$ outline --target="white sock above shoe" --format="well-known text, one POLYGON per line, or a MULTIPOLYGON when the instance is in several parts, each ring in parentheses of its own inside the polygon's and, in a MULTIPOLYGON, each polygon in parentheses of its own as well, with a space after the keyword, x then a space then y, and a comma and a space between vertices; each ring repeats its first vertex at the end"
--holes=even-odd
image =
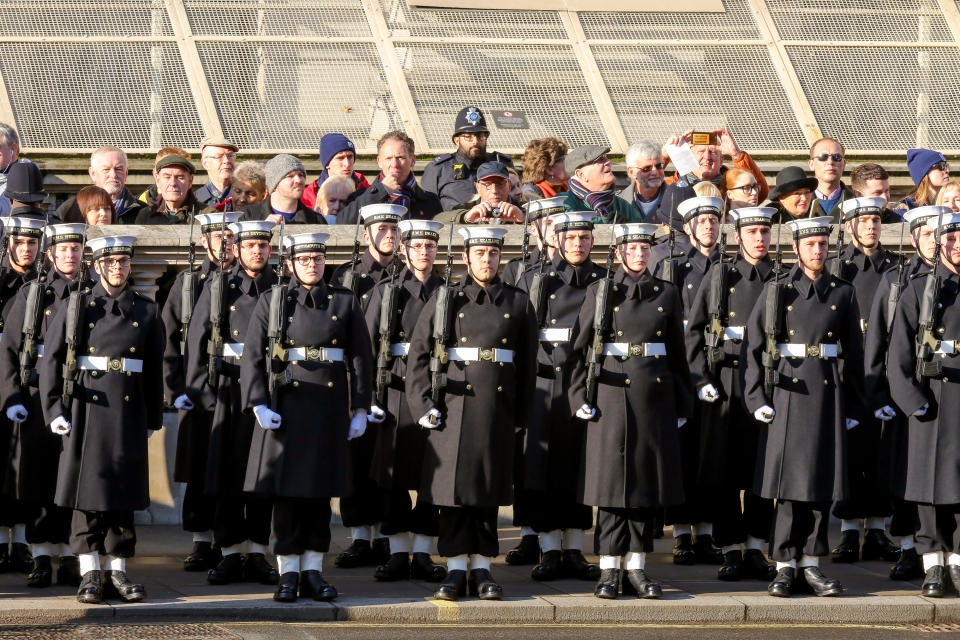
POLYGON ((33 559, 43 556, 53 557, 55 545, 43 543, 30 544, 33 559))
POLYGON ((300 555, 277 555, 278 567, 278 571, 281 575, 292 572, 299 573, 301 569, 301 559, 300 555))
POLYGON ((410 537, 409 533, 403 532, 405 533, 394 534, 389 536, 389 545, 391 554, 402 553, 409 553, 411 548, 410 537))
POLYGON ((815 567, 819 567, 819 557, 807 555, 803 555, 797 563, 797 568, 815 567))
POLYGON ((561 530, 552 530, 554 531, 542 532, 540 534, 540 544, 542 553, 545 553, 549 551, 559 551, 562 547, 562 541, 561 530))
POLYGON ((784 568, 792 568, 797 569, 797 560, 791 560, 787 562, 776 562, 776 569, 779 573, 779 571, 784 568))
POLYGON ((96 551, 92 553, 84 554, 78 554, 80 573, 82 576, 91 571, 99 571, 101 568, 99 555, 96 551))
POLYGON ((584 530, 580 529, 563 529, 563 538, 562 549, 577 550, 582 551, 584 539, 584 530))
POLYGON ((76 554, 72 550, 69 544, 61 544, 57 546, 59 552, 59 556, 62 558, 76 557, 76 554))
POLYGON ((862 533, 862 521, 859 519, 851 520, 847 520, 845 519, 841 521, 841 532, 852 531, 857 531, 858 533, 862 533))
POLYGON ((371 529, 368 525, 363 527, 351 527, 351 536, 353 540, 364 540, 371 541, 371 529))
POLYGON ((126 568, 126 559, 124 558, 110 555, 106 556, 107 564, 107 569, 111 571, 121 572, 125 572, 126 568))
POLYGON ((941 551, 925 553, 922 555, 923 567, 925 572, 935 566, 945 566, 944 553, 941 551))
POLYGON ((910 535, 899 538, 899 545, 902 551, 910 550, 915 548, 915 541, 914 536, 910 535))
POLYGON ((250 541, 248 541, 246 545, 246 552, 250 554, 266 554, 266 546, 261 544, 250 541))
POLYGON ((224 557, 226 556, 243 553, 244 546, 241 542, 241 544, 224 547, 221 547, 221 552, 224 557))
POLYGON ((522 526, 520 531, 521 535, 522 536, 537 535, 537 533, 531 528, 533 527, 526 526, 522 526))
POLYGON ((300 572, 311 571, 317 571, 322 573, 323 569, 323 565, 324 553, 322 552, 308 550, 300 555, 300 572))
POLYGON ((751 536, 748 536, 746 542, 744 546, 746 550, 755 550, 762 551, 769 546, 767 541, 751 536))
POLYGON ((446 561, 448 572, 458 570, 466 572, 468 568, 469 555, 465 554, 446 558, 446 561))
POLYGON ((433 537, 421 534, 415 534, 413 538, 412 553, 425 553, 429 555, 432 553, 433 537))
POLYGON ((712 536, 713 530, 713 524, 706 522, 702 522, 694 524, 693 528, 693 532, 698 536, 703 535, 707 535, 712 536))
POLYGON ((865 519, 865 530, 885 530, 885 518, 881 517, 869 517, 865 519))
POLYGON ((199 542, 204 542, 213 543, 213 538, 212 531, 206 531, 202 532, 194 532, 192 535, 192 540, 194 543, 199 542))
POLYGON ((676 538, 682 535, 688 535, 692 533, 692 528, 690 524, 672 524, 673 530, 673 537, 676 538))
POLYGON ((615 556, 601 555, 599 561, 599 566, 601 570, 608 569, 619 569, 621 566, 621 556, 615 556))
POLYGON ((469 558, 470 560, 470 570, 484 569, 490 571, 492 558, 490 557, 478 554, 471 554, 469 558))
POLYGON ((944 554, 947 566, 960 566, 960 554, 955 553, 944 554))
POLYGON ((629 552, 626 554, 623 565, 626 570, 641 570, 645 569, 645 553, 641 552, 629 552))
POLYGON ((12 542, 16 544, 27 544, 27 542, 25 534, 26 528, 25 524, 15 524, 13 528, 12 542))
POLYGON ((724 554, 735 551, 741 551, 741 545, 737 544, 732 545, 728 545, 721 548, 721 552, 724 554))

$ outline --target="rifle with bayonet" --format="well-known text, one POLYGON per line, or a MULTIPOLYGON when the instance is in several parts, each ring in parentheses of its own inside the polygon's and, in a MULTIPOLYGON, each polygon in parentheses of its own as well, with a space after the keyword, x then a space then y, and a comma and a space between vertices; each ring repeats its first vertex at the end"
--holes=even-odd
POLYGON ((355 271, 360 260, 361 247, 360 242, 360 230, 362 226, 362 218, 358 213, 355 229, 355 234, 352 255, 349 268, 344 274, 342 282, 343 287, 349 289, 356 295, 358 283, 355 271))
MULTIPOLYGON (((844 240, 845 222, 842 207, 844 201, 842 197, 838 206, 841 212, 838 227, 838 231, 836 251, 836 255, 835 259, 831 265, 829 271, 831 275, 838 278, 842 278, 842 253, 844 249, 844 240)), ((818 201, 814 196, 813 202, 818 201)), ((854 217, 852 224, 856 224, 854 217)))
POLYGON ((910 224, 906 222, 901 222, 899 242, 897 274, 896 280, 891 283, 886 303, 887 307, 886 328, 886 335, 889 338, 896 309, 904 284, 905 266, 906 260, 903 252, 904 248, 903 244, 904 228, 910 224))
POLYGON ((675 249, 675 235, 674 220, 676 207, 671 205, 671 211, 668 226, 668 256, 661 262, 659 278, 675 284, 679 284, 675 281, 676 272, 675 249))
POLYGON ((778 346, 778 336, 780 332, 780 321, 783 290, 783 285, 779 282, 783 271, 782 262, 783 251, 782 238, 783 220, 778 226, 777 251, 773 271, 773 276, 768 285, 768 289, 764 311, 764 323, 765 345, 762 357, 762 363, 764 370, 764 392, 769 402, 773 403, 773 392, 779 381, 778 363, 781 356, 778 346))
POLYGON ((280 225, 277 276, 277 281, 271 288, 269 305, 268 328, 267 334, 269 351, 266 363, 268 388, 271 410, 277 411, 278 407, 277 398, 279 389, 291 382, 291 377, 288 369, 287 352, 284 346, 286 329, 285 322, 285 304, 287 285, 283 282, 284 272, 284 248, 285 222, 281 220, 280 225))
POLYGON ((387 401, 387 392, 393 376, 391 369, 393 357, 390 352, 391 340, 395 330, 401 287, 395 282, 402 265, 396 254, 391 266, 391 273, 389 281, 384 285, 379 309, 378 346, 377 365, 375 383, 375 401, 378 406, 385 409, 387 401))
POLYGON ((81 254, 80 267, 77 277, 77 286, 70 294, 68 299, 65 323, 65 343, 67 348, 65 360, 62 369, 62 389, 61 400, 63 409, 68 415, 71 410, 71 404, 79 371, 77 358, 79 341, 79 329, 82 325, 84 317, 86 304, 86 297, 91 291, 85 287, 87 275, 87 264, 83 258, 84 242, 81 246, 81 254))
POLYGON ((715 377, 717 368, 724 359, 723 343, 725 331, 723 320, 725 314, 726 300, 725 294, 728 265, 725 260, 726 246, 726 231, 721 230, 718 244, 720 248, 720 260, 713 266, 708 293, 708 309, 710 320, 709 326, 704 328, 706 357, 711 377, 715 377))
MULTIPOLYGON (((525 213, 524 220, 524 229, 521 250, 520 262, 517 269, 514 285, 519 286, 523 278, 524 273, 529 252, 530 231, 529 231, 531 202, 528 202, 523 205, 525 213)), ((543 252, 547 248, 543 246, 543 252)), ((540 233, 539 226, 538 227, 538 233, 540 233)))
POLYGON ((448 363, 447 344, 450 340, 453 311, 453 288, 450 283, 452 272, 452 243, 454 226, 451 222, 449 233, 446 262, 444 272, 444 284, 438 288, 433 328, 433 348, 430 361, 431 387, 431 399, 435 407, 439 410, 447 380, 446 370, 448 363))
POLYGON ((181 355, 184 355, 188 338, 189 327, 192 317, 193 309, 197 298, 196 291, 197 274, 195 270, 196 252, 196 244, 194 237, 195 216, 190 215, 188 269, 184 271, 181 292, 180 332, 181 340, 180 347, 181 355))
POLYGON ((926 279, 920 305, 916 338, 916 371, 915 376, 918 382, 923 382, 925 378, 935 377, 942 374, 942 364, 940 360, 934 357, 934 353, 940 346, 940 341, 936 335, 937 308, 940 296, 941 280, 938 269, 941 259, 941 250, 942 246, 940 228, 942 221, 942 208, 938 218, 935 241, 935 250, 930 271, 926 275, 926 279))
POLYGON ((21 328, 23 342, 19 355, 19 378, 21 387, 27 388, 35 374, 36 363, 39 357, 40 332, 43 301, 45 290, 47 259, 45 255, 50 217, 50 212, 48 208, 43 232, 41 236, 36 259, 36 276, 27 286, 25 310, 21 328))
POLYGON ((540 225, 538 225, 537 230, 540 241, 543 248, 540 254, 540 258, 537 272, 533 274, 529 289, 529 298, 535 313, 538 328, 542 329, 546 323, 547 301, 546 296, 547 292, 545 271, 548 257, 547 245, 540 225))
POLYGON ((208 360, 207 371, 208 385, 215 394, 218 386, 220 372, 222 368, 224 308, 226 289, 226 245, 227 241, 226 232, 226 214, 224 214, 220 226, 220 245, 218 255, 218 268, 216 276, 210 286, 210 307, 209 311, 210 331, 210 338, 207 345, 207 354, 208 360))
POLYGON ((598 382, 603 362, 604 339, 610 323, 610 295, 612 288, 613 265, 616 246, 615 224, 616 216, 610 226, 610 243, 607 254, 604 277, 598 285, 596 295, 596 303, 594 311, 593 336, 590 348, 587 353, 587 365, 585 385, 585 403, 591 407, 596 408, 598 382))

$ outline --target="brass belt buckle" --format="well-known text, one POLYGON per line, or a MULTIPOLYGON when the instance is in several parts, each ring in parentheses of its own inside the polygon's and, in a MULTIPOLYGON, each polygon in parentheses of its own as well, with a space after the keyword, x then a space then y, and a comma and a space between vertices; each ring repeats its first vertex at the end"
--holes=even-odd
POLYGON ((307 360, 318 360, 322 359, 322 348, 318 347, 307 347, 305 350, 305 356, 307 360))
POLYGON ((479 353, 479 360, 483 361, 484 360, 488 361, 493 362, 494 356, 494 351, 491 349, 481 349, 479 353))
POLYGON ((122 371, 122 359, 118 358, 109 358, 107 368, 108 371, 115 371, 117 372, 122 371))
POLYGON ((821 352, 820 345, 806 345, 806 353, 807 357, 819 357, 821 352))
POLYGON ((643 344, 630 344, 629 347, 629 354, 633 356, 639 356, 643 355, 643 344))

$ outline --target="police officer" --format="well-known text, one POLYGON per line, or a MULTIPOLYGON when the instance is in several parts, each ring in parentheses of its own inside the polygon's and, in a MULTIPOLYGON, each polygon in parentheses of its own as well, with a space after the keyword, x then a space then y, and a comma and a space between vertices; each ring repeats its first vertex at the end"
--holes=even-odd
POLYGON ((527 225, 524 238, 527 243, 534 242, 534 248, 528 252, 525 261, 522 256, 509 260, 504 267, 500 279, 509 284, 517 284, 525 269, 533 265, 539 264, 543 258, 541 253, 547 251, 547 260, 552 260, 556 250, 554 235, 550 219, 553 214, 564 212, 563 197, 558 196, 552 198, 530 201, 526 204, 527 225))
POLYGON ((735 260, 715 262, 706 275, 691 308, 686 336, 686 348, 693 382, 701 402, 697 404, 701 434, 699 489, 706 504, 713 505, 714 540, 724 553, 724 563, 718 570, 719 580, 737 580, 741 578, 772 579, 776 569, 764 558, 763 549, 767 546, 773 513, 773 501, 757 496, 752 490, 760 425, 743 407, 741 348, 747 319, 765 283, 773 276, 774 266, 769 254, 773 208, 756 207, 731 210, 729 214, 733 220, 738 251, 735 260))
POLYGON ((179 424, 174 472, 174 480, 186 483, 182 507, 182 527, 193 535, 193 548, 184 560, 184 570, 189 571, 206 571, 214 567, 221 559, 220 551, 213 546, 213 504, 204 492, 203 486, 206 470, 211 415, 204 407, 196 407, 186 392, 186 352, 189 323, 193 315, 193 308, 216 270, 224 235, 228 244, 224 253, 227 263, 233 263, 232 236, 228 229, 224 234, 223 227, 237 221, 239 212, 215 212, 195 216, 194 223, 200 225, 201 241, 204 251, 204 258, 197 271, 188 269, 178 274, 172 285, 162 311, 166 340, 163 361, 163 384, 165 401, 172 404, 178 411, 179 424), (184 296, 184 286, 193 296, 184 296))
POLYGON ((145 588, 127 578, 125 562, 135 551, 134 510, 145 509, 150 504, 147 438, 162 426, 162 361, 164 334, 156 303, 129 287, 134 236, 106 236, 87 242, 99 281, 88 295, 78 295, 61 305, 46 336, 45 352, 39 368, 39 387, 45 423, 63 439, 55 498, 56 505, 73 509, 70 536, 72 550, 78 554, 82 578, 77 599, 83 603, 101 603, 106 595, 117 595, 125 603, 144 599, 145 588), (105 575, 101 576, 100 555, 106 555, 105 575))
MULTIPOLYGON (((346 568, 384 564, 390 559, 389 541, 378 525, 382 519, 383 494, 370 472, 376 434, 372 432, 350 443, 353 475, 353 491, 339 501, 343 525, 350 528, 353 541, 349 547, 337 556, 335 563, 337 567, 346 568)), ((361 208, 357 224, 364 226, 363 239, 367 247, 356 264, 352 261, 337 267, 330 281, 337 286, 347 286, 358 296, 362 313, 367 310, 372 290, 377 284, 391 275, 390 267, 396 262, 397 236, 397 223, 407 214, 407 209, 400 205, 386 203, 367 205, 361 208)))
POLYGON ((80 274, 86 224, 60 224, 46 228, 47 256, 53 269, 36 278, 20 289, 11 304, 7 319, 9 328, 0 339, 0 393, 7 418, 14 423, 10 472, 4 490, 9 497, 32 504, 34 518, 27 523, 26 534, 34 559, 33 569, 27 578, 27 586, 47 588, 53 580, 52 558, 55 554, 61 557, 56 579, 58 584, 78 586, 80 581, 78 559, 68 546, 72 510, 54 505, 61 441, 44 424, 39 394, 36 367, 44 349, 43 338, 60 305, 77 285, 80 274))
MULTIPOLYGON (((899 551, 886 536, 884 520, 893 513, 891 497, 878 476, 881 428, 878 420, 870 415, 864 415, 862 423, 848 433, 848 468, 850 493, 847 499, 834 504, 833 515, 841 520, 842 541, 832 550, 832 561, 847 563, 863 560, 877 560, 896 561, 899 551), (860 530, 864 530, 862 551, 860 541, 860 530)), ((897 266, 897 254, 880 247, 881 220, 887 203, 884 197, 859 197, 845 200, 841 204, 842 223, 850 241, 828 265, 833 274, 854 285, 861 317, 861 327, 865 335, 869 333, 868 319, 876 293, 885 274, 897 266)))
POLYGON ((421 428, 411 416, 404 392, 409 344, 420 311, 444 279, 432 273, 443 223, 423 220, 403 220, 398 224, 406 266, 395 265, 396 273, 373 289, 366 315, 366 322, 377 358, 376 406, 371 408, 369 422, 383 422, 372 428, 375 441, 372 460, 372 475, 384 492, 383 520, 379 531, 389 536, 390 560, 377 568, 374 577, 381 581, 416 579, 439 582, 446 576, 446 569, 431 562, 431 546, 438 533, 438 508, 418 495, 415 507, 411 500, 410 491, 419 489, 424 465, 427 431, 421 428))
POLYGON ((499 553, 497 530, 498 506, 512 503, 513 461, 515 430, 527 424, 535 373, 536 323, 527 295, 497 277, 505 228, 501 226, 466 226, 458 229, 464 240, 463 260, 467 265, 467 275, 449 291, 449 306, 438 310, 441 288, 424 307, 417 322, 410 345, 406 392, 411 415, 417 417, 420 425, 430 430, 427 441, 426 466, 419 495, 440 507, 438 552, 447 559, 448 574, 434 595, 440 600, 455 600, 469 593, 482 599, 501 600, 504 591, 490 573, 491 560, 499 553), (445 383, 435 388, 432 374, 442 375, 445 367, 445 383), (448 339, 434 340, 435 331, 448 339))
POLYGON ((564 577, 596 581, 601 571, 588 563, 582 554, 584 533, 593 526, 592 508, 583 504, 579 496, 579 470, 585 431, 584 422, 573 417, 567 397, 573 366, 579 362, 579 354, 575 354, 572 342, 578 316, 589 286, 602 278, 605 272, 589 259, 594 242, 592 214, 583 212, 552 214, 553 228, 556 233, 557 253, 548 263, 546 259, 527 270, 520 285, 530 296, 536 312, 539 331, 539 344, 536 387, 530 420, 526 426, 525 446, 520 456, 515 487, 516 501, 525 505, 533 530, 539 534, 542 557, 531 573, 533 580, 548 581, 564 577))
POLYGON ((457 147, 457 151, 438 156, 424 170, 421 180, 421 188, 439 196, 443 210, 451 210, 461 203, 469 201, 474 195, 477 170, 482 163, 489 161, 498 161, 513 167, 510 157, 497 152, 487 152, 486 148, 489 131, 483 112, 473 106, 466 106, 458 113, 452 138, 457 147))
POLYGON ((246 221, 232 223, 228 228, 233 238, 232 249, 235 259, 232 268, 227 265, 223 246, 223 269, 210 275, 211 284, 204 289, 195 307, 188 336, 186 392, 192 403, 212 415, 202 486, 206 496, 212 497, 214 544, 221 549, 223 560, 208 572, 207 581, 211 584, 228 584, 243 581, 276 584, 278 576, 275 569, 266 561, 264 554, 269 541, 272 504, 266 498, 242 493, 251 440, 255 426, 251 415, 242 411, 240 395, 240 366, 248 323, 259 298, 277 282, 276 274, 268 268, 273 221, 246 221))
POLYGON ((772 533, 772 555, 778 571, 767 592, 782 598, 809 587, 817 596, 834 596, 844 591, 839 581, 826 578, 819 568, 819 558, 829 553, 828 530, 830 502, 846 498, 846 453, 847 431, 858 423, 862 391, 863 341, 859 324, 861 318, 853 287, 826 271, 831 217, 825 216, 789 222, 798 262, 788 273, 767 283, 747 321, 744 357, 747 361, 744 392, 747 408, 757 420, 769 425, 761 431, 760 449, 763 453, 754 490, 761 497, 777 500, 772 533), (767 311, 767 299, 773 297, 775 310, 767 311), (838 357, 845 359, 841 378, 838 357))
POLYGON ((599 507, 595 545, 600 556, 601 573, 594 593, 597 598, 616 599, 623 570, 625 574, 624 591, 645 598, 660 598, 663 589, 645 574, 646 553, 652 551, 653 520, 656 508, 680 503, 684 500, 681 476, 681 455, 678 431, 693 403, 688 365, 684 353, 681 301, 676 286, 652 276, 647 267, 657 225, 646 223, 633 223, 613 226, 621 267, 589 287, 579 314, 574 349, 581 356, 572 376, 570 396, 578 418, 586 422, 586 436, 580 474, 583 503, 599 507), (602 324, 596 323, 599 287, 610 287, 602 324), (588 376, 588 361, 600 365, 597 377, 588 376))
POLYGON ((272 533, 281 576, 273 599, 290 603, 300 597, 329 601, 337 597, 337 590, 322 578, 323 557, 330 547, 330 498, 345 495, 350 489, 348 440, 362 436, 366 429, 367 411, 371 405, 372 358, 370 341, 358 300, 349 290, 323 283, 327 233, 287 236, 287 266, 294 276, 289 284, 260 297, 247 329, 241 368, 242 407, 253 412, 258 425, 251 444, 244 490, 273 499, 272 533))

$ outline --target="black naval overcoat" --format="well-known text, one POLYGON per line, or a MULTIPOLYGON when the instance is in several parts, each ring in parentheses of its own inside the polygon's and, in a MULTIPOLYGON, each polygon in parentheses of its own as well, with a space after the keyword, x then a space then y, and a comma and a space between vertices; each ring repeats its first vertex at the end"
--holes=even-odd
MULTIPOLYGON (((677 231, 674 252, 675 269, 673 282, 679 290, 683 307, 683 316, 686 321, 690 309, 706 274, 710 266, 719 259, 719 249, 716 247, 711 250, 709 256, 704 255, 694 246, 686 235, 677 231)), ((662 279, 663 261, 667 259, 670 253, 668 241, 664 240, 652 246, 650 261, 648 268, 655 277, 662 279)))
MULTIPOLYGON (((35 276, 35 272, 31 268, 26 274, 20 274, 9 267, 9 255, 4 257, 0 269, 0 333, 5 329, 5 322, 11 308, 14 298, 19 290, 26 281, 35 276)), ((8 420, 5 415, 0 415, 0 460, 9 460, 14 453, 12 448, 14 431, 12 421, 8 420)))
POLYGON ((374 287, 383 280, 389 278, 390 272, 389 264, 386 268, 373 258, 369 251, 365 251, 361 254, 358 264, 354 266, 348 262, 337 267, 333 272, 329 282, 337 286, 342 286, 346 273, 351 270, 355 271, 356 294, 361 304, 361 310, 365 312, 368 306, 371 293, 374 287))

